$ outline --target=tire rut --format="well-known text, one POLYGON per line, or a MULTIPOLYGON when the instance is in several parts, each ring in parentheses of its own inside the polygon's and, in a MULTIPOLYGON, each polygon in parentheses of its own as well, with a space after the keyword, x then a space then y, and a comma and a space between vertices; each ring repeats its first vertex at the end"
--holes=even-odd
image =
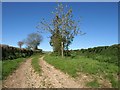
POLYGON ((11 75, 5 80, 3 82, 3 87, 6 88, 37 88, 42 87, 41 82, 41 77, 36 73, 34 71, 31 64, 31 59, 26 60, 25 62, 21 64, 19 68, 11 75))
POLYGON ((31 62, 32 59, 29 59, 22 63, 17 70, 13 73, 11 74, 13 75, 8 76, 6 80, 3 81, 3 88, 82 88, 83 86, 82 84, 78 84, 74 79, 69 76, 70 75, 65 74, 59 70, 55 69, 52 65, 48 64, 45 60, 44 61, 42 56, 40 59, 39 65, 40 63, 41 71, 42 69, 41 75, 37 74, 32 67, 31 62))
MULTIPOLYGON (((40 63, 43 73, 42 71, 42 76, 45 77, 46 77, 46 81, 48 81, 49 81, 50 87, 57 88, 81 88, 84 86, 82 84, 78 84, 74 79, 69 76, 70 75, 65 74, 59 70, 55 69, 52 65, 48 64, 44 59, 43 61, 43 56, 40 61, 40 63)), ((46 83, 48 82, 44 82, 46 83)))

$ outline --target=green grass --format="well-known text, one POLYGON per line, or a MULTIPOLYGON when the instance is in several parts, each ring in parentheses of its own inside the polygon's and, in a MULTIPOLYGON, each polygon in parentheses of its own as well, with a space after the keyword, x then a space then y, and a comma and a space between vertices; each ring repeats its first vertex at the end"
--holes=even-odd
POLYGON ((41 71, 41 69, 39 63, 40 58, 39 60, 40 56, 40 54, 36 54, 38 55, 34 55, 32 60, 32 64, 31 62, 33 69, 34 67, 35 73, 36 71, 39 75, 41 71))
POLYGON ((9 75, 15 70, 18 68, 21 62, 25 61, 25 58, 19 58, 17 59, 10 60, 2 61, 1 60, 2 66, 2 79, 4 79, 9 75))
MULTIPOLYGON (((2 76, 0 76, 0 79, 3 79, 3 80, 6 79, 7 76, 9 76, 14 70, 16 70, 19 66, 21 62, 25 61, 28 57, 27 58, 18 58, 18 59, 13 59, 13 60, 4 60, 4 61, 0 61, 0 75, 2 75, 2 76), (1 69, 1 67, 3 68, 1 69), (3 70, 1 71, 1 70, 3 70), (2 66, 1 66, 2 65, 2 66)), ((33 66, 33 68, 35 69, 35 71, 40 72, 40 67, 38 66, 38 60, 40 60, 38 59, 40 57, 40 54, 35 54, 35 55, 33 55, 30 58, 34 58, 32 59, 32 66, 33 66)))
POLYGON ((99 62, 99 61, 84 57, 85 56, 76 56, 75 58, 65 57, 63 58, 59 56, 56 56, 46 55, 45 58, 46 61, 51 64, 65 73, 67 73, 73 77, 76 77, 77 76, 77 72, 81 72, 91 74, 89 75, 99 76, 97 77, 102 76, 104 76, 102 77, 109 79, 112 84, 113 87, 117 87, 118 83, 117 79, 115 78, 118 78, 113 76, 116 75, 118 72, 118 66, 116 66, 116 65, 104 62, 99 62))
POLYGON ((91 88, 96 88, 100 86, 100 85, 96 79, 95 79, 92 81, 87 83, 86 86, 93 87, 91 88))

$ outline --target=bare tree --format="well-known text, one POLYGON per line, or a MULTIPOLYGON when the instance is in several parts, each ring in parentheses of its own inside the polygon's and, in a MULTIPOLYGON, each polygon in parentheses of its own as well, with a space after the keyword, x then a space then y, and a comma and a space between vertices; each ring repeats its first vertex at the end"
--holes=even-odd
POLYGON ((26 46, 34 50, 37 50, 38 48, 38 44, 39 46, 42 40, 43 39, 41 35, 37 33, 31 33, 31 35, 30 33, 25 41, 26 46))
MULTIPOLYGON (((56 7, 56 11, 52 13, 55 15, 54 19, 52 19, 52 22, 50 24, 48 23, 43 19, 43 21, 41 21, 41 23, 43 26, 43 30, 46 30, 50 32, 52 36, 51 37, 55 36, 54 34, 56 33, 57 35, 56 31, 60 31, 59 32, 60 35, 59 35, 61 38, 61 40, 59 40, 61 43, 62 44, 58 46, 61 46, 61 54, 63 58, 64 54, 64 51, 65 49, 68 50, 68 46, 72 43, 73 40, 76 35, 80 34, 82 35, 86 33, 82 33, 80 29, 78 23, 79 25, 79 20, 77 21, 73 20, 72 9, 73 8, 67 8, 67 5, 66 7, 61 3, 59 3, 57 9, 56 7)), ((40 29, 41 27, 40 26, 42 25, 38 25, 37 29, 38 28, 40 29)), ((50 41, 55 41, 56 38, 52 38, 50 39, 55 39, 50 41)), ((56 44, 52 44, 54 48, 56 45, 56 44)), ((51 42, 51 43, 55 43, 54 42, 51 42)), ((59 42, 55 42, 56 43, 57 43, 59 42)))
POLYGON ((24 43, 23 41, 19 41, 18 44, 18 45, 20 48, 21 49, 24 43))

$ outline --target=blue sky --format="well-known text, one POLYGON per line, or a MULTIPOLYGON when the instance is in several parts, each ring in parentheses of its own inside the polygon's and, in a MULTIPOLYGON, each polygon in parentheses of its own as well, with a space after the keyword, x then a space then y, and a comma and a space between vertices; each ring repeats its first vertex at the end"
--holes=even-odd
MULTIPOLYGON (((68 5, 68 7, 72 7, 73 11, 74 19, 77 20, 81 17, 81 24, 78 26, 80 27, 82 31, 86 33, 86 35, 81 36, 79 35, 75 37, 73 42, 70 46, 70 49, 77 49, 93 47, 97 46, 101 46, 110 45, 118 43, 118 3, 112 2, 103 3, 83 2, 78 2, 72 3, 68 2, 66 3, 62 3, 68 5)), ((36 29, 37 24, 44 18, 49 22, 52 19, 53 15, 51 12, 55 10, 55 8, 57 5, 57 3, 46 3, 40 2, 32 3, 34 2, 18 3, 8 3, 4 2, 2 5, 2 29, 2 43, 14 46, 18 47, 17 46, 17 42, 26 38, 28 34, 35 32, 37 32, 38 29, 36 29)), ((42 33, 43 38, 43 42, 40 44, 39 48, 41 48, 46 51, 48 51, 52 50, 52 48, 49 44, 49 40, 51 39, 47 38, 51 35, 48 33, 42 33)))

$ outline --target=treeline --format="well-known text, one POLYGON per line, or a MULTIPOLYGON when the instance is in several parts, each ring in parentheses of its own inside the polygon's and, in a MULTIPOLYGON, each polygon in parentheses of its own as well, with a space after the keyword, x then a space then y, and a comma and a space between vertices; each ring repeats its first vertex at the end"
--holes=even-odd
POLYGON ((3 60, 7 60, 10 59, 10 60, 18 58, 30 56, 35 53, 42 53, 42 50, 41 49, 33 51, 33 50, 26 49, 20 48, 22 49, 19 48, 6 45, 0 45, 0 47, 2 50, 2 55, 1 59, 3 60))
POLYGON ((120 43, 119 45, 105 46, 91 48, 85 49, 76 50, 72 50, 71 53, 74 55, 79 55, 84 56, 88 58, 93 58, 91 59, 97 60, 102 62, 106 62, 111 63, 118 65, 119 54, 120 50, 120 43))

